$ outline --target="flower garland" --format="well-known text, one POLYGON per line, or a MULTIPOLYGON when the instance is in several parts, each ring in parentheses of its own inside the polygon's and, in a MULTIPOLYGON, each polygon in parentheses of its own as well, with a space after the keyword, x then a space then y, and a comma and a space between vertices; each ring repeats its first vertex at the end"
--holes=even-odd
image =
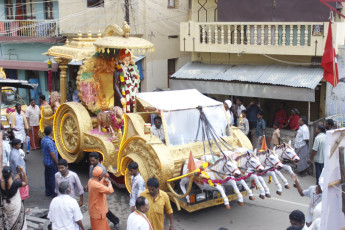
POLYGON ((118 131, 123 125, 124 121, 123 118, 119 124, 118 125, 118 121, 117 123, 115 116, 112 114, 110 114, 112 120, 114 125, 118 131))
POLYGON ((131 104, 134 109, 135 105, 135 96, 138 91, 140 81, 140 77, 137 70, 136 70, 135 66, 131 65, 129 66, 125 66, 124 63, 121 63, 117 65, 117 69, 119 70, 120 74, 120 87, 122 94, 126 100, 127 104, 126 105, 126 112, 130 112, 131 104))

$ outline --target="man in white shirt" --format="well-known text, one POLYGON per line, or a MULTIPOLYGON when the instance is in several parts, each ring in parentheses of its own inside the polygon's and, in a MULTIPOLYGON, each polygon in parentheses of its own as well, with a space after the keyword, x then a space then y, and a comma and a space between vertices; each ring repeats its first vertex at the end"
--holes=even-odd
POLYGON ((141 197, 138 197, 135 204, 136 208, 136 210, 129 215, 127 222, 127 230, 153 230, 153 229, 148 219, 145 214, 149 209, 149 204, 148 200, 144 197, 140 196, 141 197))
POLYGON ((307 121, 306 117, 302 116, 299 120, 299 124, 300 126, 297 132, 295 140, 295 151, 299 157, 300 159, 299 163, 297 165, 297 170, 296 170, 299 175, 305 175, 307 170, 309 166, 308 162, 309 156, 309 150, 308 146, 309 138, 309 130, 307 125, 307 121))
POLYGON ((236 117, 239 118, 240 118, 243 110, 246 110, 246 108, 243 104, 243 99, 239 97, 236 100, 236 107, 235 105, 236 117))
POLYGON ((40 109, 38 105, 36 105, 36 103, 34 99, 33 98, 30 102, 30 106, 27 107, 26 111, 26 115, 29 126, 30 147, 33 151, 34 150, 39 148, 39 138, 38 133, 39 129, 40 113, 40 109))
POLYGON ((313 216, 315 207, 322 201, 322 190, 320 186, 321 185, 311 186, 303 191, 296 176, 296 174, 293 178, 293 180, 295 183, 296 187, 298 191, 301 196, 306 196, 310 198, 310 201, 308 211, 306 217, 306 223, 308 227, 310 226, 313 220, 313 216))
POLYGON ((58 164, 58 171, 55 175, 55 193, 59 195, 60 195, 60 193, 58 189, 58 186, 61 182, 66 181, 69 183, 70 192, 69 194, 72 198, 76 199, 76 190, 78 191, 79 199, 79 206, 83 206, 83 198, 84 190, 82 185, 78 176, 75 172, 69 170, 67 161, 64 159, 59 159, 58 164))
POLYGON ((64 181, 59 184, 59 189, 60 195, 54 198, 51 203, 49 209, 48 218, 52 223, 52 229, 65 230, 85 230, 82 221, 83 216, 76 200, 69 196, 70 191, 68 182, 64 181))
POLYGON ((139 172, 138 165, 136 162, 132 162, 128 165, 128 169, 131 176, 131 186, 132 184, 130 196, 130 201, 129 203, 131 212, 133 212, 135 209, 135 204, 137 199, 140 195, 145 189, 145 182, 139 172))
POLYGON ((163 129, 161 117, 158 116, 154 118, 154 124, 151 128, 151 133, 156 136, 161 140, 164 142, 165 142, 164 130, 163 129))
POLYGON ((316 184, 320 183, 319 182, 319 179, 324 166, 324 158, 325 152, 324 154, 325 149, 326 133, 325 135, 326 130, 324 126, 323 125, 319 125, 316 131, 317 136, 316 137, 313 144, 312 153, 309 159, 308 160, 308 164, 311 164, 313 160, 314 161, 316 174, 316 184))

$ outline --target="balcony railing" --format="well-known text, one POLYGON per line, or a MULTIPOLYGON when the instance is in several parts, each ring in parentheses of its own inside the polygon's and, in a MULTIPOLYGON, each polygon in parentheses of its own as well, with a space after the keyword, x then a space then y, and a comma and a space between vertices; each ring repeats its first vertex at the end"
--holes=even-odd
POLYGON ((51 37, 55 37, 59 35, 58 21, 52 20, 1 20, 0 23, 0 35, 2 36, 15 37, 38 37, 42 38, 51 37))
MULTIPOLYGON (((216 22, 188 22, 181 24, 181 51, 204 52, 235 53, 240 53, 263 54, 320 56, 323 54, 324 46, 328 29, 328 23, 278 23, 280 22, 248 23, 216 22)), ((343 42, 344 35, 341 42, 341 36, 336 36, 338 32, 344 34, 343 30, 339 30, 340 26, 344 26, 344 23, 336 22, 333 27, 333 38, 339 38, 339 41, 335 39, 337 44, 343 42)))

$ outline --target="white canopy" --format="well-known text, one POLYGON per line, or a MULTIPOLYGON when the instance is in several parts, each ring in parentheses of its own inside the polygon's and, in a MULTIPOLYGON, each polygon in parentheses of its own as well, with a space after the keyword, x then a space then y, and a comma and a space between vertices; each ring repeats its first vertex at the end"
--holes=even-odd
POLYGON ((139 93, 135 96, 141 100, 160 110, 166 111, 181 110, 196 108, 196 107, 201 106, 205 107, 210 106, 214 106, 221 105, 222 103, 206 96, 202 94, 196 89, 189 89, 187 90, 164 91, 156 92, 151 92, 139 93))

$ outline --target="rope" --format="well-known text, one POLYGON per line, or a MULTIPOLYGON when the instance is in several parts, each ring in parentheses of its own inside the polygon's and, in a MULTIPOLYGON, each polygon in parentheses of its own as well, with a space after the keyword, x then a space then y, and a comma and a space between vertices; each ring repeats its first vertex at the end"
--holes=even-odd
POLYGON ((342 192, 344 195, 345 193, 342 189, 341 189, 334 185, 331 186, 338 190, 342 192))

